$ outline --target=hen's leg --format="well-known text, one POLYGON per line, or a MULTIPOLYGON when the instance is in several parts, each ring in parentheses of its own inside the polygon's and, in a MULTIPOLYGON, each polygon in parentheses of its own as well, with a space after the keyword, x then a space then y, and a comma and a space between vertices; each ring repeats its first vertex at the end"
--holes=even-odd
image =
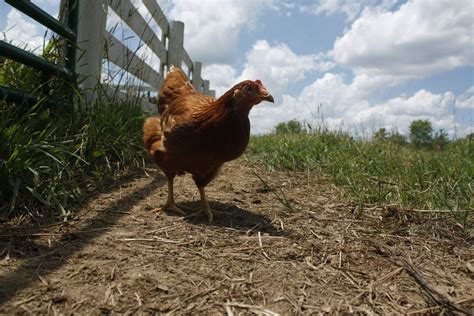
POLYGON ((200 213, 205 213, 207 216, 210 223, 212 223, 213 219, 213 212, 210 208, 206 197, 204 188, 208 185, 213 178, 215 178, 220 168, 216 168, 211 170, 204 175, 200 174, 193 174, 193 179, 197 187, 198 187, 201 199, 201 204, 200 211, 192 215, 192 216, 196 215, 200 213))
POLYGON ((201 207, 200 212, 205 213, 207 216, 210 224, 213 220, 213 215, 208 203, 205 193, 204 187, 198 187, 201 199, 201 207))
POLYGON ((168 192, 167 201, 165 205, 163 207, 152 210, 154 212, 158 213, 163 212, 167 210, 173 211, 182 215, 186 215, 186 213, 182 210, 176 206, 174 198, 174 185, 173 187, 174 178, 169 178, 168 181, 168 192))

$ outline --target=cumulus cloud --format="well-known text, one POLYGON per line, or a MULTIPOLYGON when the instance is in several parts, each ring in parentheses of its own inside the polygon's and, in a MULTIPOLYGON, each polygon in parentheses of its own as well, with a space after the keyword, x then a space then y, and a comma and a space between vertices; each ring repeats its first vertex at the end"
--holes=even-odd
POLYGON ((193 59, 201 61, 205 63, 226 63, 230 64, 234 59, 237 45, 240 33, 243 29, 251 29, 256 27, 259 16, 272 9, 276 10, 275 0, 264 0, 260 1, 248 0, 237 1, 227 0, 213 0, 199 1, 173 0, 173 6, 170 10, 169 14, 171 19, 183 21, 185 24, 185 47, 191 55, 193 59))
POLYGON ((202 71, 202 77, 210 81, 211 88, 216 91, 216 96, 219 96, 223 94, 231 87, 238 82, 237 72, 235 68, 229 65, 225 64, 213 64, 209 65, 204 65, 202 71))
POLYGON ((461 66, 474 65, 474 56, 472 52, 472 31, 474 27, 472 16, 474 5, 470 0, 440 1, 419 0, 410 1, 403 5, 395 12, 367 9, 352 25, 349 31, 335 41, 332 54, 336 63, 349 67, 358 75, 364 74, 374 77, 392 76, 395 84, 403 81, 425 77, 461 66))
POLYGON ((345 123, 350 125, 353 121, 352 118, 360 112, 369 108, 369 104, 366 99, 367 95, 367 91, 358 89, 353 85, 346 83, 343 74, 326 73, 323 77, 316 80, 304 88, 299 96, 284 95, 283 100, 279 105, 273 106, 266 106, 256 107, 251 114, 252 121, 256 127, 254 132, 259 133, 269 132, 277 123, 293 119, 310 122, 315 125, 324 123, 325 127, 332 128, 343 128, 345 123))
POLYGON ((203 76, 212 82, 212 88, 216 90, 217 95, 221 95, 226 91, 234 84, 241 81, 249 79, 255 80, 259 78, 277 99, 281 99, 290 84, 303 80, 309 72, 318 70, 324 71, 333 67, 333 63, 327 60, 327 56, 323 54, 305 55, 301 55, 295 54, 285 43, 279 43, 271 44, 264 40, 260 40, 255 42, 251 49, 245 55, 245 62, 241 74, 237 75, 235 68, 229 65, 224 65, 212 64, 204 67, 203 72, 203 76))
POLYGON ((362 2, 335 0, 317 1, 312 8, 314 14, 343 12, 351 19, 355 19, 351 26, 341 37, 336 39, 333 50, 327 53, 334 58, 334 63, 350 71, 353 75, 330 72, 308 84, 298 96, 283 95, 281 104, 274 106, 260 106, 255 108, 251 114, 255 133, 269 132, 279 122, 296 119, 324 125, 330 128, 341 128, 354 132, 362 130, 369 133, 381 127, 396 128, 406 134, 409 124, 415 119, 430 119, 435 129, 444 128, 451 136, 462 135, 472 132, 474 101, 474 85, 457 96, 452 92, 434 93, 426 89, 421 89, 412 95, 396 97, 383 101, 373 101, 380 92, 404 82, 416 80, 459 67, 474 65, 472 30, 474 26, 471 13, 474 6, 470 1, 458 0, 452 2, 419 0, 409 1, 394 12, 386 11, 393 6, 394 1, 366 1, 362 2))
POLYGON ((393 98, 386 101, 371 104, 367 101, 367 97, 363 91, 359 91, 352 85, 345 83, 341 75, 329 73, 304 88, 300 95, 296 97, 284 95, 281 103, 276 106, 258 105, 251 113, 254 133, 269 133, 277 123, 294 119, 307 122, 314 126, 323 126, 332 129, 341 129, 354 133, 371 133, 382 127, 389 129, 396 129, 406 134, 410 123, 414 120, 421 119, 427 119, 431 121, 435 129, 444 129, 452 136, 456 135, 463 136, 473 131, 472 121, 473 119, 474 97, 469 90, 459 96, 449 91, 438 94, 422 89, 410 96, 393 98))
POLYGON ((296 55, 285 43, 278 43, 272 46, 266 40, 261 40, 254 43, 253 47, 246 55, 246 61, 243 72, 239 77, 239 81, 246 79, 261 79, 267 87, 276 97, 280 97, 286 90, 289 84, 303 80, 308 72, 316 70, 327 70, 332 64, 323 60, 324 57, 320 55, 296 55))
POLYGON ((474 85, 472 85, 467 91, 459 96, 456 101, 456 107, 462 109, 470 110, 474 113, 474 85))
POLYGON ((385 102, 377 104, 358 113, 353 119, 356 122, 366 126, 371 124, 380 127, 380 126, 396 128, 404 132, 406 132, 410 123, 414 120, 421 119, 427 119, 431 121, 435 129, 443 128, 453 135, 454 131, 453 124, 453 108, 455 100, 455 96, 452 92, 448 92, 440 94, 435 94, 427 90, 421 89, 412 96, 408 97, 399 97, 393 98, 385 102))

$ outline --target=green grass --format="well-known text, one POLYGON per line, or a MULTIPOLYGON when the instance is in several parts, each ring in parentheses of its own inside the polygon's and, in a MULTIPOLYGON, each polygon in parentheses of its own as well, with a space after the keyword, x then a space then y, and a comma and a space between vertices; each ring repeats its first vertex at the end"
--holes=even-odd
POLYGON ((53 215, 68 216, 68 205, 86 189, 97 188, 113 176, 126 170, 143 164, 144 151, 141 140, 143 117, 138 104, 100 103, 90 106, 82 112, 71 113, 51 109, 39 104, 32 107, 0 102, 0 218, 27 213, 34 215, 51 214, 45 210, 53 210, 53 215))
POLYGON ((443 150, 429 150, 419 149, 386 141, 365 141, 353 139, 345 133, 331 132, 316 133, 276 134, 252 137, 246 155, 248 160, 263 164, 270 170, 305 171, 309 170, 330 177, 335 184, 342 187, 356 204, 395 204, 403 207, 420 209, 465 210, 461 215, 466 221, 470 210, 474 209, 473 189, 474 185, 474 143, 468 139, 451 143, 443 150))
MULTIPOLYGON (((116 176, 132 168, 143 165, 145 152, 142 143, 142 129, 144 114, 140 108, 139 99, 117 102, 113 98, 86 106, 82 101, 75 105, 81 109, 75 112, 73 105, 48 107, 41 100, 45 97, 64 101, 71 100, 71 94, 75 95, 77 101, 79 93, 70 83, 57 77, 49 76, 32 68, 7 59, 0 67, 0 84, 25 91, 38 97, 38 103, 34 106, 16 103, 7 103, 0 100, 0 220, 15 216, 30 215, 34 217, 43 217, 47 215, 57 218, 65 219, 69 216, 71 202, 75 201, 84 191, 98 190, 116 176)), ((57 64, 64 64, 64 59, 60 53, 60 41, 54 37, 46 41, 40 56, 57 64)))

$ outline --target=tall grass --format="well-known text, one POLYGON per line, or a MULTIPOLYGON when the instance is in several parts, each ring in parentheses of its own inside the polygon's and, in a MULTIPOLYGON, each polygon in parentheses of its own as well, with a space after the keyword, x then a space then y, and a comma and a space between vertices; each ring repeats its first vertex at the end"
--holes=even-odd
POLYGON ((423 150, 386 141, 364 141, 351 138, 348 134, 324 131, 319 133, 277 134, 252 137, 246 156, 250 161, 262 163, 270 170, 311 171, 329 176, 336 185, 342 186, 355 202, 359 204, 395 204, 405 207, 421 209, 465 210, 462 216, 469 216, 469 211, 474 209, 473 189, 474 185, 474 143, 468 139, 451 143, 443 150, 423 150))
POLYGON ((108 178, 118 173, 143 163, 143 148, 141 140, 141 131, 144 117, 137 104, 97 103, 80 112, 58 115, 58 111, 45 107, 39 103, 32 107, 0 102, 0 210, 3 218, 27 212, 39 216, 38 210, 57 210, 63 217, 68 215, 67 207, 69 202, 78 197, 85 188, 96 188, 108 178))
MULTIPOLYGON (((78 93, 68 81, 49 75, 11 60, 6 60, 0 67, 0 84, 19 89, 38 97, 38 103, 33 106, 22 103, 6 103, 0 99, 0 219, 23 214, 42 216, 46 214, 66 219, 69 214, 69 205, 85 191, 97 189, 116 175, 144 163, 144 152, 141 139, 144 116, 140 108, 140 100, 131 97, 129 101, 117 101, 113 98, 85 106, 81 104, 47 107, 43 101, 45 97, 68 102, 72 94, 78 97, 78 93), (82 110, 75 111, 78 105, 82 110)), ((44 59, 59 64, 65 63, 60 41, 54 37, 45 42, 41 55, 44 59)))

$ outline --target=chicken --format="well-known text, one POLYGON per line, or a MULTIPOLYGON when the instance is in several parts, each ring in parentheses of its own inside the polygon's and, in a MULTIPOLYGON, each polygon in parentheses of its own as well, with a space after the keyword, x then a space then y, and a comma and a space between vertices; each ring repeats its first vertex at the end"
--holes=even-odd
POLYGON ((175 204, 173 189, 173 181, 175 176, 190 173, 199 191, 201 200, 200 212, 206 214, 211 223, 213 219, 213 214, 207 201, 204 189, 217 175, 219 170, 224 163, 237 158, 243 153, 249 141, 250 130, 249 113, 253 106, 263 101, 275 102, 259 79, 255 81, 248 80, 238 83, 219 98, 215 99, 197 92, 185 75, 180 69, 172 66, 160 90, 158 101, 158 109, 160 117, 152 117, 147 119, 143 127, 145 148, 164 173, 168 180, 168 197, 164 206, 154 210, 158 212, 169 210, 182 214, 186 214, 175 204))

